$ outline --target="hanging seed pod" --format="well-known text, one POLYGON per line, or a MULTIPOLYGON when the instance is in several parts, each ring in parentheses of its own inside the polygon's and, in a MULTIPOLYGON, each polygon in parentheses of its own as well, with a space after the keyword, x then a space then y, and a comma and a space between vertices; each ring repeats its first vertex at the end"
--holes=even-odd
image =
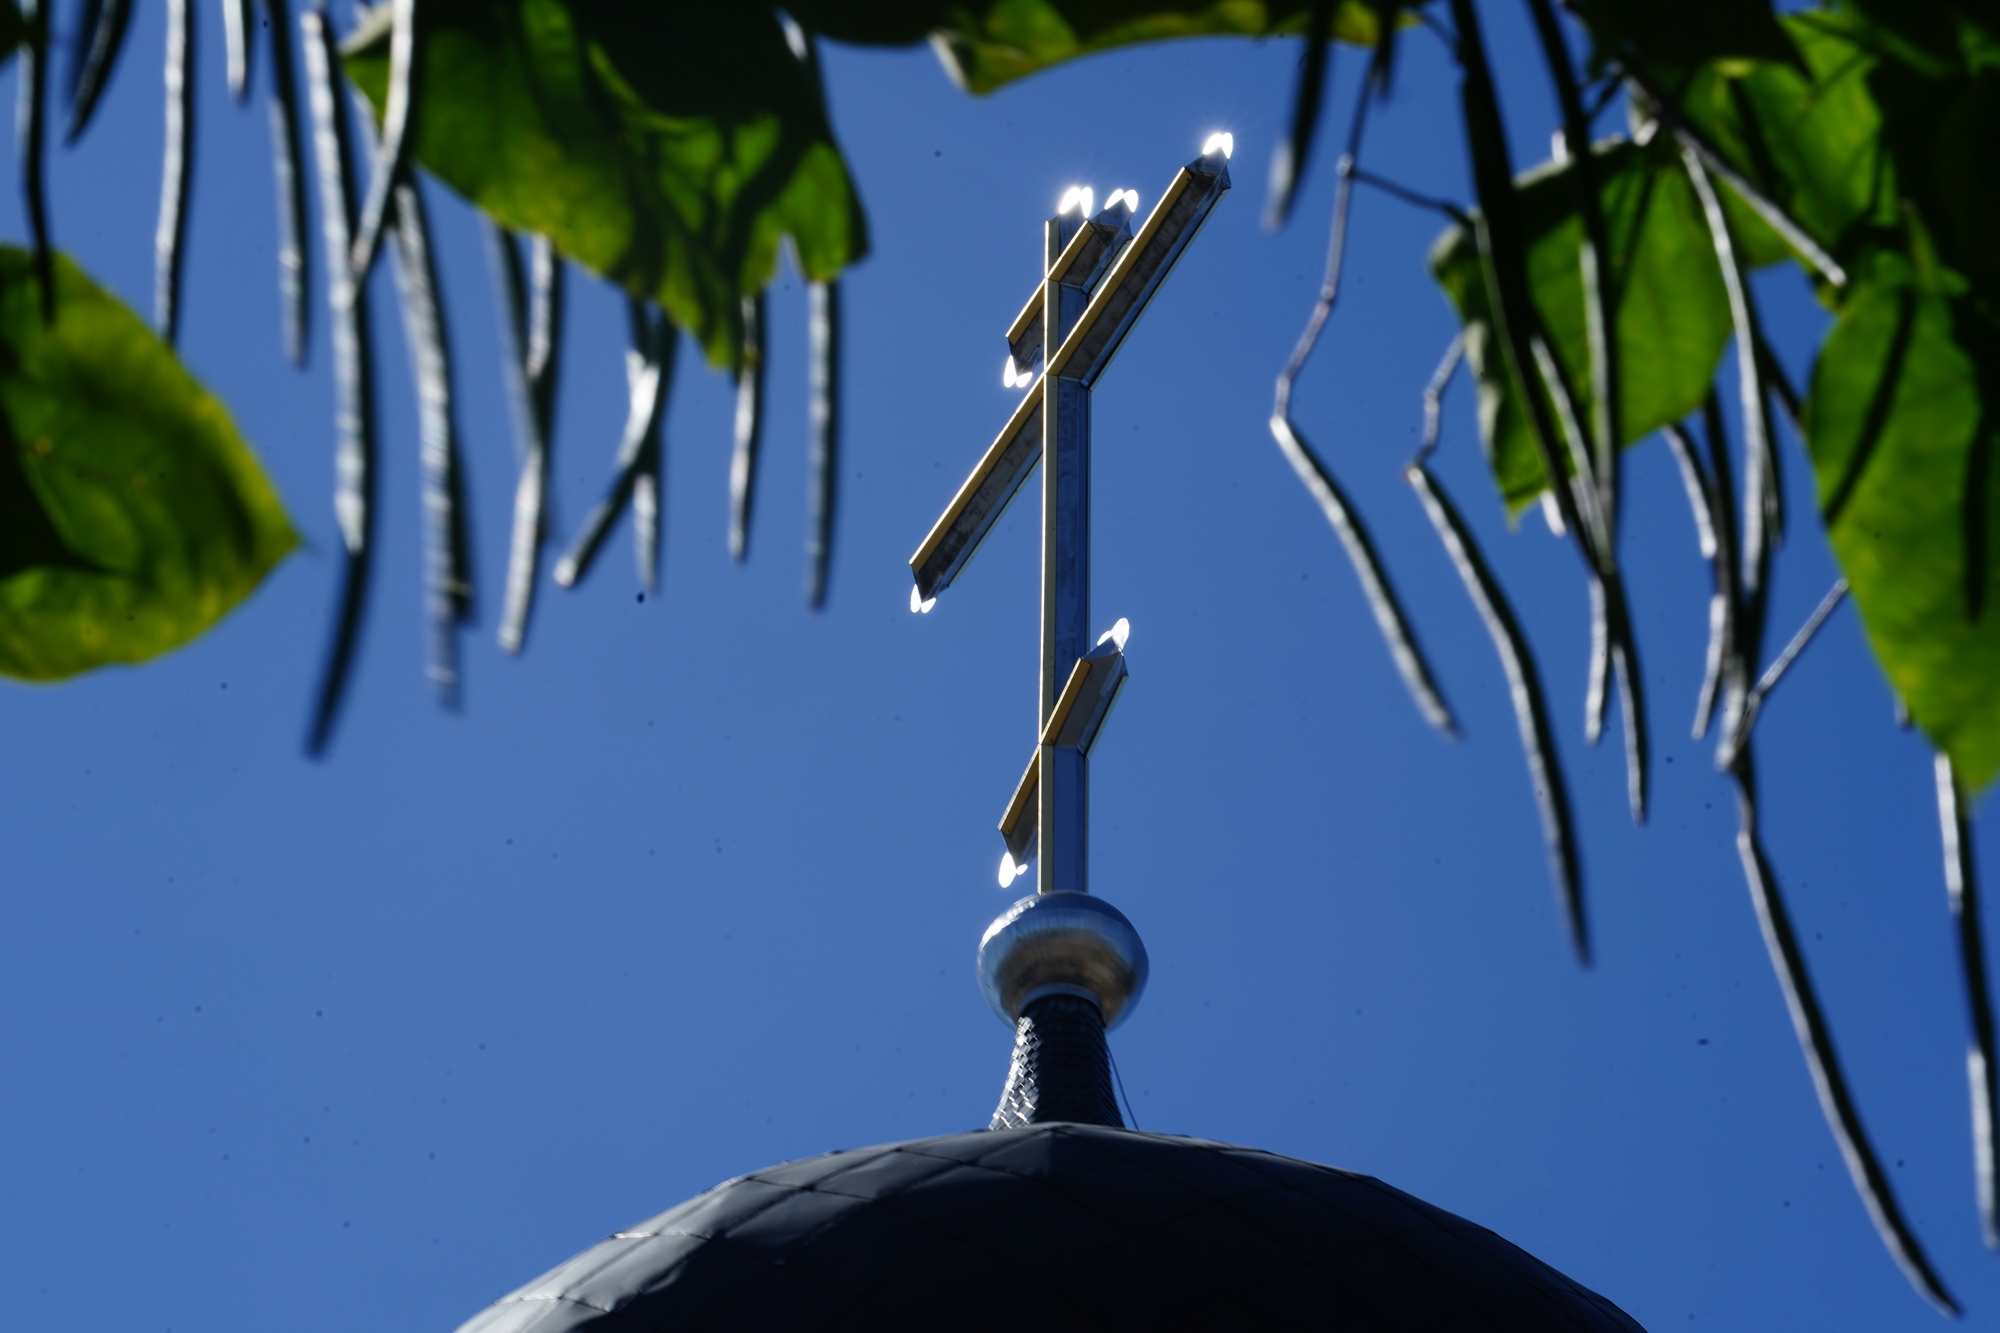
POLYGON ((818 611, 826 605, 837 503, 840 444, 842 333, 838 279, 809 285, 809 413, 806 566, 805 592, 808 608, 818 611))
POLYGON ((452 371, 432 243, 419 184, 413 176, 395 189, 393 200, 394 266, 419 411, 424 606, 427 620, 427 675, 442 702, 454 708, 459 702, 461 683, 456 630, 471 619, 472 595, 461 451, 454 416, 452 371))
POLYGON ((193 62, 194 24, 192 0, 167 0, 165 72, 165 129, 160 206, 155 235, 155 327, 164 341, 171 345, 177 340, 189 192, 193 162, 194 114, 193 62))
POLYGON ((49 41, 48 0, 25 0, 21 11, 27 27, 27 44, 21 53, 17 109, 17 131, 23 181, 44 321, 53 325, 56 309, 52 245, 48 217, 45 159, 49 41))
POLYGON ((737 400, 730 474, 730 510, 728 543, 731 559, 740 564, 746 561, 762 441, 765 365, 766 295, 762 292, 744 301, 744 359, 737 377, 737 400))
POLYGON ((283 346, 287 359, 297 366, 305 364, 309 326, 309 259, 305 233, 309 216, 300 150, 302 122, 291 40, 292 25, 288 0, 263 0, 271 42, 272 98, 268 109, 277 208, 279 281, 283 346))
POLYGON ((539 576, 541 555, 549 534, 548 498, 551 469, 555 399, 563 308, 563 264, 546 237, 532 238, 529 262, 522 262, 519 239, 510 231, 488 223, 498 276, 505 298, 503 325, 504 356, 519 445, 519 472, 516 485, 507 577, 499 635, 500 646, 512 654, 523 650, 539 576))
MULTIPOLYGON (((72 62, 72 76, 69 101, 71 114, 65 135, 65 142, 75 142, 88 126, 120 54, 130 19, 132 0, 91 0, 85 6, 78 34, 80 56, 72 62)), ((49 0, 28 0, 22 11, 32 26, 34 19, 30 9, 37 10, 49 0)))
POLYGON ((365 293, 347 262, 353 221, 353 172, 346 109, 333 84, 339 54, 324 13, 314 8, 300 15, 313 123, 327 276, 336 405, 335 512, 346 556, 334 628, 308 734, 308 754, 324 754, 343 703, 358 645, 372 576, 377 482, 372 336, 365 293))

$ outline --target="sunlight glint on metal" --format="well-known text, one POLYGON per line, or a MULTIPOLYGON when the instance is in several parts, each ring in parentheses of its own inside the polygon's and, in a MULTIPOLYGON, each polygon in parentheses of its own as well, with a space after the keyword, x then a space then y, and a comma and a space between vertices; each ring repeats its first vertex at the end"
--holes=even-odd
POLYGON ((1181 169, 1135 232, 1136 192, 1116 189, 1093 217, 1091 189, 1073 186, 1044 228, 1043 279, 1010 327, 1003 383, 1027 389, 1006 424, 910 561, 914 579, 911 610, 925 613, 961 572, 1044 456, 1038 734, 1036 750, 999 826, 1007 847, 1000 874, 1004 885, 1035 861, 1038 892, 1088 891, 1088 753, 1126 678, 1124 619, 1093 641, 1089 633, 1090 398, 1092 389, 1222 195, 1229 189, 1230 135, 1211 135, 1200 158, 1181 169))

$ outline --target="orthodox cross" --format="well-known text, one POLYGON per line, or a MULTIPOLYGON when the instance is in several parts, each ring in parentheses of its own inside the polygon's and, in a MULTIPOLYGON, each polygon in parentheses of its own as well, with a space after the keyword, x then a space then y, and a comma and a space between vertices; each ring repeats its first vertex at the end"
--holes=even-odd
POLYGON ((1071 188, 1044 229, 1042 280, 1010 327, 1003 382, 1027 389, 1010 418, 910 561, 914 577, 911 609, 926 612, 971 559, 1039 462, 1044 460, 1038 745, 999 827, 1007 846, 999 874, 1006 885, 1036 862, 1038 892, 1087 891, 1088 753, 1125 679, 1126 621, 1092 641, 1089 605, 1090 392, 1229 184, 1230 135, 1210 136, 1200 158, 1181 169, 1135 232, 1138 195, 1116 190, 1100 213, 1088 188, 1071 188))

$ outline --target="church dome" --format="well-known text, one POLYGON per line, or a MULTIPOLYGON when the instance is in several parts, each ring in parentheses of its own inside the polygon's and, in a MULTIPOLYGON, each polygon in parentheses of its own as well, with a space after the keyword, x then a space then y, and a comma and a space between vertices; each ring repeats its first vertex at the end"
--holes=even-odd
POLYGON ((1368 1176, 1241 1146, 1124 1128, 1115 1093, 1103 1013, 1125 1007, 1144 981, 1144 950, 1123 914, 1083 894, 1055 894, 1017 904, 986 933, 979 972, 1016 1037, 1006 1084, 987 1130, 826 1154, 744 1175, 611 1237, 477 1314, 458 1333, 691 1333, 697 1330, 983 1330, 1336 1329, 1362 1333, 1638 1333, 1640 1326, 1618 1308, 1491 1232, 1368 1176))
POLYGON ((1363 1331, 1640 1330, 1627 1314, 1492 1232, 1365 1175, 1220 1142, 1078 1123, 1046 1122, 825 1154, 739 1177, 604 1241, 475 1316, 460 1333, 640 1333, 693 1330, 1091 1329, 1335 1329, 1363 1331))

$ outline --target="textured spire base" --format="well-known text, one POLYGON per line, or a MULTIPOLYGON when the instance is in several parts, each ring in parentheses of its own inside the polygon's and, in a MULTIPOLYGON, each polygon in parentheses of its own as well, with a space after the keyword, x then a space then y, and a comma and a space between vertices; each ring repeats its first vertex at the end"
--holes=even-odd
POLYGON ((1054 993, 1027 1004, 1017 1022, 1017 1037, 1007 1084, 989 1129, 1011 1129, 1054 1120, 1120 1128, 1124 1127, 1114 1095, 1104 1025, 1098 1006, 1086 998, 1054 993))

